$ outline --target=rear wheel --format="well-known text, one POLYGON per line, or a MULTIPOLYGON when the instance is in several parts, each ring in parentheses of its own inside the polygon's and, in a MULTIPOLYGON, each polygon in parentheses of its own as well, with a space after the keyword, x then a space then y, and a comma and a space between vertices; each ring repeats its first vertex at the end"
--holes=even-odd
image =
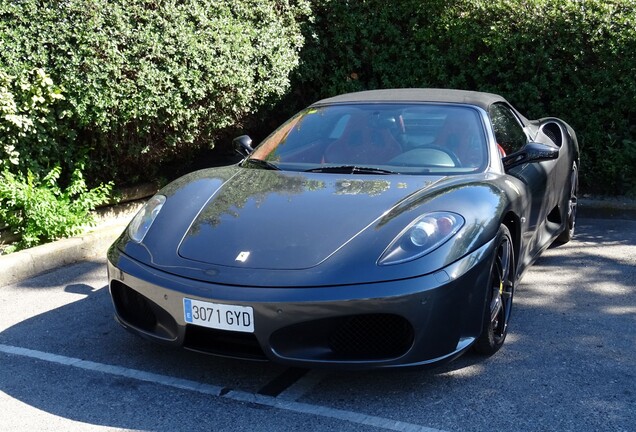
POLYGON ((570 195, 568 201, 568 209, 566 223, 563 231, 556 240, 559 243, 566 243, 573 239, 575 227, 577 206, 578 184, 578 171, 576 162, 573 162, 570 178, 569 187, 570 185, 570 195))
POLYGON ((511 313, 515 279, 514 250, 509 230, 505 225, 501 225, 497 238, 497 242, 492 259, 487 290, 487 296, 482 333, 477 340, 474 346, 475 351, 484 355, 491 355, 498 351, 503 344, 507 334, 509 318, 511 313))

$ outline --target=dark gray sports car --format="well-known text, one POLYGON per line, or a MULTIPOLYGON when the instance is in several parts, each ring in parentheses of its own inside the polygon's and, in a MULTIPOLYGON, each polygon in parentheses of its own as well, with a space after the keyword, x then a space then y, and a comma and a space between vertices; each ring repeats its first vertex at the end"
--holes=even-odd
POLYGON ((574 130, 557 118, 528 121, 500 96, 476 92, 435 89, 399 89, 353 93, 319 101, 293 117, 253 149, 247 135, 235 139, 235 148, 246 157, 237 165, 194 172, 171 183, 148 201, 108 252, 109 285, 117 320, 127 329, 153 340, 215 355, 274 361, 304 367, 364 368, 430 364, 452 359, 473 346, 481 354, 491 355, 501 347, 506 337, 515 287, 526 268, 554 241, 567 242, 573 236, 577 201, 579 150, 574 130))

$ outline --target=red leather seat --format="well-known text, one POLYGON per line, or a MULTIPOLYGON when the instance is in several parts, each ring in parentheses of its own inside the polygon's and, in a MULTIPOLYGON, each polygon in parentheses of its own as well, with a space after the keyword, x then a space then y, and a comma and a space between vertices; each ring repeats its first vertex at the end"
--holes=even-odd
POLYGON ((402 147, 388 128, 377 126, 371 115, 366 113, 351 117, 341 137, 327 147, 324 154, 324 162, 342 164, 382 164, 402 153, 402 147))
POLYGON ((464 167, 477 166, 481 165, 484 155, 484 149, 480 148, 475 148, 475 143, 480 143, 483 145, 483 136, 479 130, 478 125, 478 120, 475 113, 468 110, 463 109, 456 110, 447 116, 443 126, 435 141, 435 145, 454 154, 464 167))

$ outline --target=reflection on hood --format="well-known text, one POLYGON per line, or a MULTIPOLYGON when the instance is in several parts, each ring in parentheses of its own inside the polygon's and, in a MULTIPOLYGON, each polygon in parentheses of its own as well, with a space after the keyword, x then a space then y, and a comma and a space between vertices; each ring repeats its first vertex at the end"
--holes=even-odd
POLYGON ((242 169, 227 181, 206 204, 191 226, 180 247, 179 254, 186 258, 217 265, 275 269, 299 269, 313 267, 328 257, 356 235, 379 218, 409 194, 430 184, 415 176, 410 184, 402 179, 398 181, 371 176, 367 179, 345 179, 340 175, 333 175, 242 169), (241 254, 250 256, 243 262, 236 259, 241 254))

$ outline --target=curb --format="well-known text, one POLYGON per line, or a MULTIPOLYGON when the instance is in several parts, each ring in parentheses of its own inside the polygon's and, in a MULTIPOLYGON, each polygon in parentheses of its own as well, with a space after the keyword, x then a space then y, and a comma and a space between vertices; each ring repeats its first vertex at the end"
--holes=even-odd
POLYGON ((81 261, 104 257, 109 247, 124 230, 130 221, 148 197, 157 191, 157 187, 151 184, 147 184, 134 188, 129 188, 123 191, 119 204, 97 208, 95 212, 97 225, 85 234, 71 238, 64 239, 5 255, 0 255, 0 287, 18 282, 52 270, 58 267, 72 264, 81 261))
POLYGON ((105 256, 108 248, 123 231, 127 225, 127 221, 96 228, 95 231, 80 236, 61 240, 6 255, 0 256, 0 287, 18 282, 62 266, 93 258, 105 256))
POLYGON ((584 196, 579 199, 577 212, 579 217, 588 218, 613 219, 628 219, 632 220, 636 219, 636 200, 625 198, 606 198, 588 197, 584 196))

